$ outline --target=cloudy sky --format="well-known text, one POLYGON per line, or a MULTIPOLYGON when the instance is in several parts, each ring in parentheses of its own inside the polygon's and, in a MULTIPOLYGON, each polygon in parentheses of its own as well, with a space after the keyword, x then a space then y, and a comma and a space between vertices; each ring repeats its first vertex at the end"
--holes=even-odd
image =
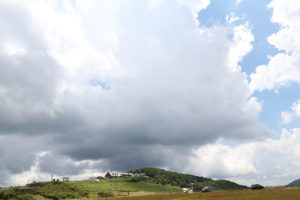
POLYGON ((31 181, 49 180, 52 173, 55 177, 68 176, 78 179, 109 170, 126 170, 150 166, 214 178, 231 180, 241 184, 259 183, 269 185, 282 185, 300 177, 300 1, 294 0, 90 0, 0 0, 0 186, 19 185, 31 181))

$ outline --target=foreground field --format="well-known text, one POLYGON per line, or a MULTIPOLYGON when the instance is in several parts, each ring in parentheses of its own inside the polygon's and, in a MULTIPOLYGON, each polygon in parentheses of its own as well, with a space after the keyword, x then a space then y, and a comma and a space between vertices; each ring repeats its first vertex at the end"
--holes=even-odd
POLYGON ((25 186, 6 188, 0 189, 0 200, 58 200, 62 199, 71 200, 101 200, 105 199, 110 200, 191 200, 195 199, 200 200, 300 200, 300 187, 293 187, 273 188, 253 191, 249 189, 237 190, 219 190, 207 193, 201 193, 183 194, 181 188, 176 186, 157 184, 145 181, 136 182, 132 179, 110 179, 102 180, 97 182, 93 181, 81 181, 59 182, 44 182, 32 183, 25 186))
POLYGON ((172 194, 154 195, 142 196, 138 197, 134 197, 118 198, 118 200, 191 200, 195 199, 200 200, 300 200, 300 187, 295 187, 293 188, 276 188, 260 190, 253 191, 249 189, 245 190, 218 191, 209 193, 204 193, 182 194, 172 194))

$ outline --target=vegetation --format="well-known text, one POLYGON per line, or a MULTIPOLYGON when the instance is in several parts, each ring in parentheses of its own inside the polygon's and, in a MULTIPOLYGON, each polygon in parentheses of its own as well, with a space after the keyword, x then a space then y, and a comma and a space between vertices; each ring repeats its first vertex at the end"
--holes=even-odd
POLYGON ((247 187, 245 186, 240 185, 230 181, 224 180, 212 180, 208 181, 196 183, 193 185, 194 191, 200 191, 205 187, 210 187, 212 191, 223 190, 234 190, 243 189, 247 189, 247 187))
POLYGON ((2 189, 0 191, 0 199, 3 200, 15 199, 20 200, 35 200, 35 198, 30 194, 26 194, 21 192, 20 187, 14 187, 16 188, 2 189))
POLYGON ((46 198, 55 200, 64 199, 77 198, 81 197, 88 196, 88 192, 85 191, 75 187, 73 187, 65 182, 51 182, 37 190, 36 193, 46 198))
POLYGON ((140 191, 156 193, 177 193, 183 191, 180 187, 168 185, 162 185, 144 181, 142 181, 136 182, 131 180, 134 178, 115 178, 111 179, 105 179, 95 182, 97 181, 77 181, 63 182, 66 184, 70 186, 70 187, 77 188, 80 190, 90 193, 96 193, 106 191, 110 191, 135 192, 140 191))
POLYGON ((287 185, 288 186, 300 186, 300 179, 296 180, 295 180, 287 185))
POLYGON ((149 194, 174 193, 178 193, 183 191, 180 187, 168 185, 162 185, 144 181, 133 181, 134 178, 116 178, 114 179, 105 179, 98 181, 79 181, 57 182, 42 182, 29 184, 25 186, 21 187, 16 187, 4 189, 0 189, 0 200, 8 200, 12 199, 17 200, 35 200, 37 196, 41 197, 44 199, 60 200, 61 199, 75 199, 87 197, 96 198, 100 198, 116 196, 129 196, 129 194, 135 193, 141 191, 149 194))
POLYGON ((163 169, 151 168, 142 168, 140 169, 132 170, 129 172, 134 173, 138 173, 143 174, 151 178, 150 179, 150 180, 158 184, 168 184, 177 186, 182 187, 188 187, 190 184, 198 182, 210 181, 211 179, 187 174, 183 174, 164 170, 163 169))
MULTIPOLYGON (((141 182, 132 182, 131 179, 122 178, 118 179, 110 179, 102 180, 98 182, 88 181, 53 182, 47 182, 35 183, 35 186, 29 185, 21 187, 15 187, 3 189, 0 189, 0 200, 47 200, 52 199, 56 200, 63 199, 92 200, 99 200, 107 198, 118 197, 116 200, 151 200, 155 199, 164 200, 191 200, 195 199, 216 200, 239 200, 243 199, 252 200, 300 200, 300 187, 294 187, 274 188, 259 190, 252 190, 248 189, 240 190, 222 190, 206 193, 198 192, 191 194, 184 194, 181 192, 181 188, 175 186, 154 184, 155 183, 141 182), (140 196, 132 197, 138 193, 144 195, 145 196, 140 196), (143 191, 145 190, 149 192, 139 193, 139 191, 143 191)), ((228 183, 219 180, 219 185, 223 184, 227 185, 228 183)))
POLYGON ((151 200, 155 199, 164 200, 243 200, 241 199, 250 200, 300 200, 300 188, 292 190, 288 188, 270 188, 272 189, 256 190, 252 190, 248 189, 242 190, 230 190, 220 191, 205 193, 197 192, 199 193, 185 194, 170 194, 152 195, 136 197, 118 198, 118 200, 151 200))
MULTIPOLYGON (((243 189, 248 188, 232 182, 224 180, 214 180, 207 178, 167 171, 162 169, 150 168, 143 168, 130 171, 130 172, 135 173, 144 174, 144 176, 137 177, 104 179, 97 181, 71 181, 61 182, 57 181, 51 182, 35 182, 22 187, 11 187, 13 188, 0 189, 0 200, 31 200, 50 199, 54 200, 65 199, 101 199, 109 197, 116 197, 153 194, 152 195, 176 193, 177 194, 182 193, 182 187, 193 187, 195 191, 200 191, 202 188, 207 186, 211 187, 213 191, 235 189, 243 189)), ((290 190, 294 192, 298 190, 290 190)))
POLYGON ((138 173, 143 174, 150 178, 146 181, 164 185, 169 184, 174 186, 185 187, 192 187, 197 191, 199 191, 204 187, 208 186, 212 188, 212 190, 223 190, 242 189, 246 189, 247 187, 225 180, 213 180, 209 178, 194 176, 195 175, 184 174, 168 171, 162 169, 152 168, 143 168, 139 169, 129 171, 133 173, 138 173))
POLYGON ((106 191, 101 191, 103 192, 99 192, 98 195, 100 197, 113 197, 114 196, 112 192, 106 191))

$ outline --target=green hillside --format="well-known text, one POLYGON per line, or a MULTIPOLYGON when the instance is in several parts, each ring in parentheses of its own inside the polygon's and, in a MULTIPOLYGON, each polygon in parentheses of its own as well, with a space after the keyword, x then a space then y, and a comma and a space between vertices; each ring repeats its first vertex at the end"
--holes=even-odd
POLYGON ((140 168, 142 169, 137 169, 129 171, 132 173, 138 173, 143 174, 149 177, 149 180, 158 184, 168 184, 177 186, 182 187, 187 187, 194 183, 199 182, 203 182, 212 180, 212 179, 201 177, 196 176, 187 174, 183 174, 179 173, 156 168, 140 168))
POLYGON ((152 182, 163 185, 165 184, 169 184, 174 186, 185 187, 192 187, 196 189, 196 190, 200 190, 204 187, 208 186, 212 188, 214 190, 222 190, 241 189, 245 189, 248 187, 240 185, 239 185, 233 182, 225 180, 213 180, 209 178, 201 177, 187 174, 183 174, 155 168, 140 168, 142 169, 137 169, 129 171, 132 173, 140 173, 145 175, 149 177, 147 181, 152 182))
POLYGON ((113 179, 106 179, 98 181, 79 181, 57 182, 41 182, 29 184, 25 186, 19 187, 13 187, 0 190, 0 199, 3 200, 13 199, 22 200, 28 200, 41 199, 38 197, 42 197, 44 199, 51 199, 55 200, 64 199, 72 199, 84 197, 95 198, 117 196, 126 196, 134 194, 138 192, 142 192, 146 194, 179 193, 183 191, 180 187, 168 185, 162 185, 149 182, 145 181, 141 181, 137 182, 131 178, 115 178, 113 179))

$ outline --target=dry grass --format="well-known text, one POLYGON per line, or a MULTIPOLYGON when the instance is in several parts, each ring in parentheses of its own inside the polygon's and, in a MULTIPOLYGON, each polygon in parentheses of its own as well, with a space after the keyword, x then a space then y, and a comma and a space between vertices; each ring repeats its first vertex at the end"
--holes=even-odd
POLYGON ((247 190, 238 190, 224 191, 220 191, 208 193, 204 193, 182 194, 174 194, 154 195, 142 196, 138 197, 134 197, 118 198, 118 200, 195 200, 233 200, 300 200, 300 190, 295 189, 279 188, 273 188, 271 189, 266 189, 257 191, 247 190))

